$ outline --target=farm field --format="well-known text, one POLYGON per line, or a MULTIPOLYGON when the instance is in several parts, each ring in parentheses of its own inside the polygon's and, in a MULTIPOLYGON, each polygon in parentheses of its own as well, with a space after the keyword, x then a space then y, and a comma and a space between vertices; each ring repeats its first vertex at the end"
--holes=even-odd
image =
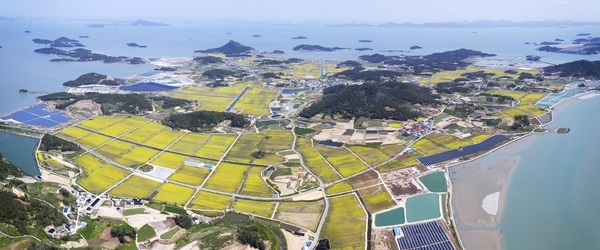
POLYGON ((146 147, 138 146, 125 153, 118 157, 113 159, 115 161, 120 164, 124 166, 132 167, 136 167, 145 163, 153 157, 160 153, 160 151, 146 147))
POLYGON ((353 190, 352 186, 346 182, 344 180, 343 182, 339 182, 331 186, 326 188, 326 191, 327 195, 332 195, 353 190))
POLYGON ((488 91, 488 93, 500 95, 509 96, 515 99, 519 99, 528 93, 520 91, 501 90, 499 89, 493 89, 495 90, 488 91))
POLYGON ((296 149, 302 156, 304 162, 307 167, 326 183, 332 182, 341 178, 335 171, 316 151, 312 148, 310 140, 305 138, 298 138, 296 142, 297 142, 296 149))
POLYGON ((242 114, 247 114, 257 116, 266 115, 270 115, 269 103, 276 98, 276 89, 268 88, 263 88, 258 85, 254 84, 249 84, 250 88, 244 93, 234 106, 233 108, 242 109, 242 114))
POLYGON ((213 134, 206 142, 206 143, 197 150, 194 155, 200 157, 212 159, 220 159, 227 150, 235 140, 237 136, 232 134, 213 134))
POLYGON ((89 119, 82 122, 77 125, 79 127, 85 128, 93 131, 97 131, 114 124, 118 122, 122 121, 128 117, 124 115, 118 115, 116 116, 97 116, 89 119))
POLYGON ((426 138, 422 138, 417 141, 413 143, 413 148, 418 151, 426 155, 429 155, 441 152, 448 150, 448 148, 446 148, 433 142, 425 137, 426 138))
POLYGON ((232 208, 241 212, 249 213, 268 218, 270 218, 275 208, 276 202, 267 202, 250 200, 240 199, 236 199, 233 203, 232 208))
POLYGON ((283 221, 306 228, 310 230, 315 231, 318 225, 319 220, 324 208, 324 202, 321 200, 317 201, 305 202, 280 202, 278 208, 274 218, 283 221))
POLYGON ((317 150, 333 165, 342 176, 346 177, 359 172, 366 170, 367 166, 362 162, 358 159, 345 148, 335 149, 330 148, 321 146, 316 146, 317 150))
POLYGON ((72 126, 74 127, 68 127, 59 132, 59 134, 58 135, 66 139, 73 140, 73 141, 83 137, 89 134, 90 132, 86 130, 76 127, 72 126))
POLYGON ((543 115, 548 112, 548 110, 533 104, 519 104, 515 107, 520 110, 521 110, 530 114, 529 116, 531 117, 534 116, 539 116, 543 115))
POLYGON ((188 133, 180 139, 169 148, 169 151, 177 152, 188 155, 193 155, 196 150, 197 150, 199 146, 204 145, 207 140, 211 137, 211 134, 188 133))
POLYGON ((273 153, 285 150, 288 150, 292 148, 293 138, 292 132, 288 130, 276 129, 270 129, 265 131, 268 138, 263 141, 262 150, 268 152, 273 153))
POLYGON ((216 190, 224 192, 233 193, 237 193, 238 190, 245 177, 246 172, 249 170, 249 167, 244 165, 221 162, 205 184, 204 188, 216 190))
POLYGON ((342 196, 330 199, 330 210, 322 231, 322 238, 326 238, 330 240, 330 245, 334 246, 338 249, 365 249, 366 219, 366 215, 357 197, 352 194, 342 196))
POLYGON ((406 146, 395 144, 388 145, 383 145, 376 147, 367 146, 363 145, 352 145, 347 148, 357 155, 364 161, 371 166, 376 166, 384 162, 390 158, 396 155, 403 150, 406 146))
POLYGON ((154 135, 154 136, 147 140, 144 144, 148 146, 157 148, 161 149, 165 149, 184 134, 183 132, 173 131, 167 128, 159 133, 154 135))
MULTIPOLYGON (((474 66, 469 66, 465 69, 449 71, 443 71, 435 73, 432 77, 425 79, 421 80, 420 83, 429 84, 435 84, 443 82, 452 82, 454 79, 462 77, 461 74, 480 71, 484 71, 486 73, 493 73, 492 79, 493 78, 506 77, 510 77, 514 79, 518 78, 518 74, 510 74, 506 73, 502 70, 497 69, 480 67, 474 66)), ((536 70, 521 70, 517 70, 518 73, 525 72, 531 73, 536 74, 539 72, 536 70)))
POLYGON ((217 194, 212 193, 203 191, 199 191, 195 197, 193 198, 187 208, 201 210, 225 210, 230 206, 231 202, 231 197, 229 196, 217 194))
POLYGON ((90 133, 85 136, 78 139, 77 142, 89 149, 91 149, 99 146, 111 140, 111 138, 106 136, 94 133, 90 133))
POLYGON ((169 177, 169 180, 175 181, 195 186, 201 185, 208 175, 211 170, 204 168, 188 166, 183 166, 169 177))
POLYGON ((158 192, 153 198, 153 200, 170 204, 178 205, 180 206, 185 204, 192 196, 194 194, 195 190, 191 188, 169 183, 164 183, 158 188, 158 192))
POLYGON ((148 122, 142 126, 120 137, 124 140, 127 140, 133 142, 142 144, 150 138, 154 136, 156 134, 166 129, 167 128, 157 122, 148 122))
POLYGON ((84 176, 77 178, 77 183, 90 192, 98 194, 104 192, 118 181, 126 177, 129 173, 128 171, 109 164, 94 156, 88 153, 86 153, 76 158, 74 162, 84 170, 84 176))
POLYGON ((416 152, 406 153, 397 157, 391 161, 377 168, 378 171, 386 171, 395 169, 400 168, 402 168, 414 165, 419 164, 418 158, 424 156, 424 155, 420 153, 415 151, 416 152))
POLYGON ((118 140, 113 140, 94 150, 96 152, 97 152, 110 159, 113 159, 119 156, 124 152, 128 152, 131 148, 135 147, 135 145, 130 143, 118 140))
POLYGON ((431 134, 425 137, 425 139, 427 139, 437 144, 449 149, 453 149, 473 144, 471 141, 465 140, 446 134, 431 134))
POLYGON ((486 139, 491 136, 488 134, 478 134, 474 135, 470 135, 472 136, 466 138, 466 140, 469 140, 473 142, 474 143, 478 143, 486 139))
POLYGON ((182 155, 169 152, 163 152, 149 163, 153 164, 173 169, 176 169, 181 166, 188 157, 182 155))
POLYGON ((263 197, 273 197, 274 191, 269 187, 267 185, 261 176, 261 172, 265 169, 260 167, 252 167, 245 182, 244 182, 243 186, 241 190, 241 194, 252 196, 263 197))
POLYGON ((112 137, 117 137, 124 134, 129 132, 142 125, 150 121, 145 118, 137 116, 130 116, 125 119, 114 124, 103 128, 98 131, 101 133, 108 135, 112 137))
POLYGON ((136 175, 133 175, 116 187, 110 190, 109 193, 110 195, 122 197, 143 198, 147 198, 154 190, 154 189, 160 185, 160 183, 152 180, 141 177, 136 175))
POLYGON ((501 114, 502 113, 511 118, 512 118, 517 115, 526 115, 530 116, 531 115, 523 111, 516 108, 509 108, 501 110, 501 114))
MULTIPOLYGON (((263 146, 270 143, 267 135, 266 130, 265 132, 252 134, 244 134, 240 136, 232 148, 227 155, 225 159, 229 161, 239 162, 244 163, 252 163, 264 165, 270 165, 284 161, 284 158, 273 153, 276 152, 268 152, 264 150, 263 146), (263 158, 254 158, 251 154, 261 149, 265 153, 263 158)), ((273 141, 273 143, 280 143, 282 142, 273 141)))
POLYGON ((211 88, 199 88, 195 86, 183 87, 176 91, 169 94, 170 96, 189 100, 196 100, 199 104, 198 110, 220 111, 224 111, 241 91, 245 87, 241 84, 237 84, 229 87, 211 88))
POLYGON ((396 202, 394 201, 389 193, 382 184, 382 185, 375 186, 359 190, 359 192, 365 204, 368 211, 373 213, 387 209, 396 205, 396 202))

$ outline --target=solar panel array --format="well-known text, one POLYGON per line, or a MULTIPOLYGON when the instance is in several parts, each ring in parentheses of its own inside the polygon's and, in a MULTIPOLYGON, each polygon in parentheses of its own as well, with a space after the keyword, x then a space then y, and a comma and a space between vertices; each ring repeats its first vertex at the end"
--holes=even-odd
POLYGON ((174 86, 170 86, 153 82, 145 82, 147 83, 142 83, 131 85, 124 86, 120 87, 121 90, 132 91, 155 92, 158 91, 167 91, 172 90, 178 88, 174 86))
POLYGON ((46 111, 47 104, 42 103, 26 109, 18 111, 6 116, 5 116, 0 119, 7 120, 11 119, 24 124, 32 126, 39 126, 48 128, 56 126, 67 122, 71 120, 71 118, 67 117, 63 111, 56 110, 54 111, 46 111))
POLYGON ((397 239, 400 249, 421 250, 454 250, 455 248, 450 241, 446 233, 440 225, 435 221, 401 227, 404 236, 397 239))
POLYGON ((419 158, 419 161, 426 166, 435 164, 457 158, 473 154, 490 149, 499 143, 509 139, 506 135, 494 135, 479 143, 463 147, 459 149, 454 149, 431 155, 422 157, 419 158))

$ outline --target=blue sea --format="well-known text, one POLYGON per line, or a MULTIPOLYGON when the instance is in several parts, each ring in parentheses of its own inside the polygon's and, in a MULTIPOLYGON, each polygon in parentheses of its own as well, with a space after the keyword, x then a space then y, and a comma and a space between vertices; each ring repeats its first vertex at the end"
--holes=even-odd
MULTIPOLYGON (((560 63, 583 59, 600 61, 600 56, 567 55, 535 51, 536 46, 527 43, 550 41, 558 38, 568 40, 575 39, 577 33, 590 33, 594 36, 600 36, 600 27, 498 28, 406 28, 342 27, 311 25, 287 25, 208 23, 179 23, 166 27, 120 27, 88 28, 86 24, 98 21, 31 19, 18 19, 0 22, 0 115, 37 102, 34 95, 17 93, 20 88, 36 91, 58 92, 63 90, 62 83, 87 72, 95 72, 117 77, 125 77, 151 70, 153 65, 138 65, 91 63, 50 63, 51 56, 34 53, 33 50, 42 47, 30 41, 35 38, 54 39, 63 36, 79 40, 93 51, 116 55, 151 58, 168 57, 193 57, 195 50, 217 47, 233 40, 262 51, 284 50, 286 57, 340 61, 357 59, 360 55, 378 53, 389 55, 421 55, 463 48, 472 49, 507 57, 523 57, 527 55, 540 55, 543 62, 560 63), (334 52, 296 52, 291 49, 300 44, 344 47, 351 49, 334 52), (149 48, 133 48, 125 45, 131 41, 149 48), (409 46, 418 45, 424 49, 410 51, 409 46), (360 52, 353 49, 367 47, 374 50, 360 52), (362 39, 374 40, 372 43, 358 43, 362 39), (304 40, 290 39, 296 36, 307 36, 304 40), (401 50, 405 52, 380 52, 380 50, 401 50), (83 35, 90 37, 78 39, 83 35)), ((566 135, 550 134, 535 137, 532 145, 518 156, 521 160, 511 178, 506 200, 505 214, 501 223, 504 248, 509 249, 595 249, 600 247, 600 214, 600 195, 597 191, 600 187, 600 169, 597 165, 597 147, 595 143, 600 137, 596 129, 600 124, 600 117, 593 112, 600 104, 600 98, 592 98, 558 111, 555 122, 549 127, 564 126, 572 128, 572 132, 566 135)), ((4 140, 0 140, 0 152, 14 145, 4 140)), ((21 150, 31 151, 28 145, 21 150)))

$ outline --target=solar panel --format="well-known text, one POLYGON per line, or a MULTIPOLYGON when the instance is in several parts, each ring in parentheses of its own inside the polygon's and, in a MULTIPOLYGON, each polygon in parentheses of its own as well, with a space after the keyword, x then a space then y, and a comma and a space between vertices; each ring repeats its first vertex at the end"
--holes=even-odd
POLYGON ((132 91, 166 91, 176 89, 177 87, 160 84, 153 82, 145 82, 147 83, 142 83, 120 87, 121 90, 132 91))
POLYGON ((444 250, 453 250, 455 249, 442 227, 436 221, 423 223, 401 227, 404 234, 404 236, 397 239, 400 249, 421 250, 437 249, 444 250))
POLYGON ((504 135, 494 135, 479 143, 463 147, 458 149, 454 149, 431 155, 422 157, 419 158, 419 161, 426 166, 435 164, 453 159, 459 158, 465 156, 488 150, 496 145, 501 142, 510 139, 504 135))

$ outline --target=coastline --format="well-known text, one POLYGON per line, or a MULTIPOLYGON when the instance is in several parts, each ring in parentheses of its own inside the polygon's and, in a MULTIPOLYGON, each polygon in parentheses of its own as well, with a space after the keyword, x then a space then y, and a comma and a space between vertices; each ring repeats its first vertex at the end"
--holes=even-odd
MULTIPOLYGON (((534 133, 529 133, 509 142, 473 159, 448 166, 451 178, 452 192, 450 203, 452 215, 459 240, 463 247, 469 249, 502 249, 501 241, 502 235, 500 224, 505 206, 506 194, 513 172, 519 164, 519 152, 532 144, 534 137, 529 137, 534 133), (497 200, 490 200, 490 195, 498 195, 497 200), (496 154, 487 156, 497 150, 496 154), (487 212, 496 210, 495 214, 487 212)), ((565 99, 555 104, 549 112, 552 117, 551 121, 543 125, 544 128, 553 123, 556 118, 556 113, 563 112, 565 108, 585 99, 597 97, 600 93, 588 91, 565 99)))

